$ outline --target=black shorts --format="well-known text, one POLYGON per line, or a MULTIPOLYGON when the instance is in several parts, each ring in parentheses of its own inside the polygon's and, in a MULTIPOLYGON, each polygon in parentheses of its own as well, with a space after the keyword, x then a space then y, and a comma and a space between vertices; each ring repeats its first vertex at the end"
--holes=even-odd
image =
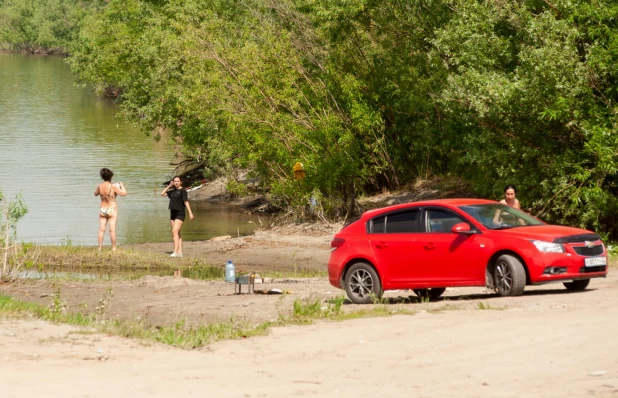
POLYGON ((179 220, 184 222, 185 218, 185 209, 181 209, 183 210, 170 210, 170 220, 179 220))

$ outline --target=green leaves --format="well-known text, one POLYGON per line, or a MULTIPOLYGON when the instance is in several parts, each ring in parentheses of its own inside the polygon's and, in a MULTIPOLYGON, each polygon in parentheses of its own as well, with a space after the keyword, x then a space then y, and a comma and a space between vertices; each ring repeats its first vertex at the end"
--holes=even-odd
MULTIPOLYGON (((618 68, 618 7, 614 2, 574 0, 500 2, 469 0, 437 0, 417 2, 361 0, 312 1, 294 0, 229 2, 221 0, 128 1, 90 2, 88 15, 81 23, 79 38, 72 39, 70 63, 81 82, 118 96, 125 116, 156 136, 167 131, 174 145, 188 155, 206 163, 211 169, 234 177, 238 169, 248 170, 282 207, 301 209, 316 196, 328 216, 349 215, 359 194, 397 188, 421 176, 451 174, 470 182, 476 196, 499 198, 506 183, 516 183, 525 209, 545 219, 618 233, 613 220, 618 216, 616 176, 618 68), (307 179, 294 181, 291 168, 297 161, 306 164, 307 179)), ((13 11, 19 0, 9 0, 0 9, 13 11)), ((26 6, 20 21, 31 21, 26 6)))
POLYGON ((51 53, 66 54, 70 45, 78 36, 84 16, 88 11, 99 6, 101 2, 97 0, 92 0, 87 2, 75 0, 6 0, 0 3, 0 45, 4 45, 14 51, 23 51, 35 53, 51 53))

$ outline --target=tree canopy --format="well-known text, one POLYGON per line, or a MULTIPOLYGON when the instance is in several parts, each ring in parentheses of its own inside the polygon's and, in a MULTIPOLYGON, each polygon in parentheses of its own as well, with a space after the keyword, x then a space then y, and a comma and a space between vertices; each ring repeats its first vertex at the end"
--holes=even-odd
MULTIPOLYGON (((110 0, 104 3, 91 2, 69 44, 69 62, 80 80, 119 97, 123 114, 149 132, 170 131, 185 153, 224 173, 248 169, 280 204, 291 207, 305 206, 313 196, 331 216, 350 216, 358 195, 397 188, 421 176, 450 174, 468 182, 477 196, 498 198, 506 184, 516 184, 525 209, 547 220, 596 229, 616 239, 617 174, 618 2, 590 0, 521 0, 513 1, 445 0, 246 0, 239 2, 216 0, 110 0), (296 181, 291 168, 297 161, 305 165, 307 179, 296 181)), ((0 0, 1 11, 20 0, 0 0)))

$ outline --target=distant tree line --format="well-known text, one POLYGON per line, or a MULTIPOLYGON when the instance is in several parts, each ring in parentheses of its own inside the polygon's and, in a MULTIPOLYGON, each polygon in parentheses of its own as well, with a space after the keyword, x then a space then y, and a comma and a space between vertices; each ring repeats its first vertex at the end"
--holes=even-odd
MULTIPOLYGON (((68 61, 81 82, 118 96, 124 115, 150 132, 169 131, 186 154, 205 163, 214 170, 233 176, 235 170, 249 170, 280 205, 295 210, 316 199, 321 210, 333 217, 353 214, 357 196, 401 187, 423 175, 450 175, 466 180, 478 197, 498 198, 507 183, 517 184, 525 209, 546 220, 597 229, 615 239, 618 232, 617 168, 618 2, 589 0, 253 0, 122 0, 95 2, 37 0, 41 3, 73 5, 77 30, 56 28, 71 54, 68 61), (297 161, 304 163, 307 179, 294 180, 291 168, 297 161)), ((38 1, 0 0, 1 18, 21 4, 38 1)), ((52 26, 62 25, 55 16, 48 22, 52 26)))
POLYGON ((81 28, 81 23, 86 15, 95 12, 94 8, 100 7, 107 2, 94 0, 87 1, 73 0, 0 0, 0 50, 34 53, 53 54, 67 54, 70 45, 77 37, 81 28))

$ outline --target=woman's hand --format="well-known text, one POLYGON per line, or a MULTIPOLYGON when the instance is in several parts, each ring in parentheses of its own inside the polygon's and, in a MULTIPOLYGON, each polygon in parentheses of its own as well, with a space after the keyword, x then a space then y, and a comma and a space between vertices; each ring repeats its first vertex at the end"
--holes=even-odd
POLYGON ((169 189, 170 190, 174 185, 173 180, 171 180, 167 187, 159 194, 162 196, 166 196, 169 189))

